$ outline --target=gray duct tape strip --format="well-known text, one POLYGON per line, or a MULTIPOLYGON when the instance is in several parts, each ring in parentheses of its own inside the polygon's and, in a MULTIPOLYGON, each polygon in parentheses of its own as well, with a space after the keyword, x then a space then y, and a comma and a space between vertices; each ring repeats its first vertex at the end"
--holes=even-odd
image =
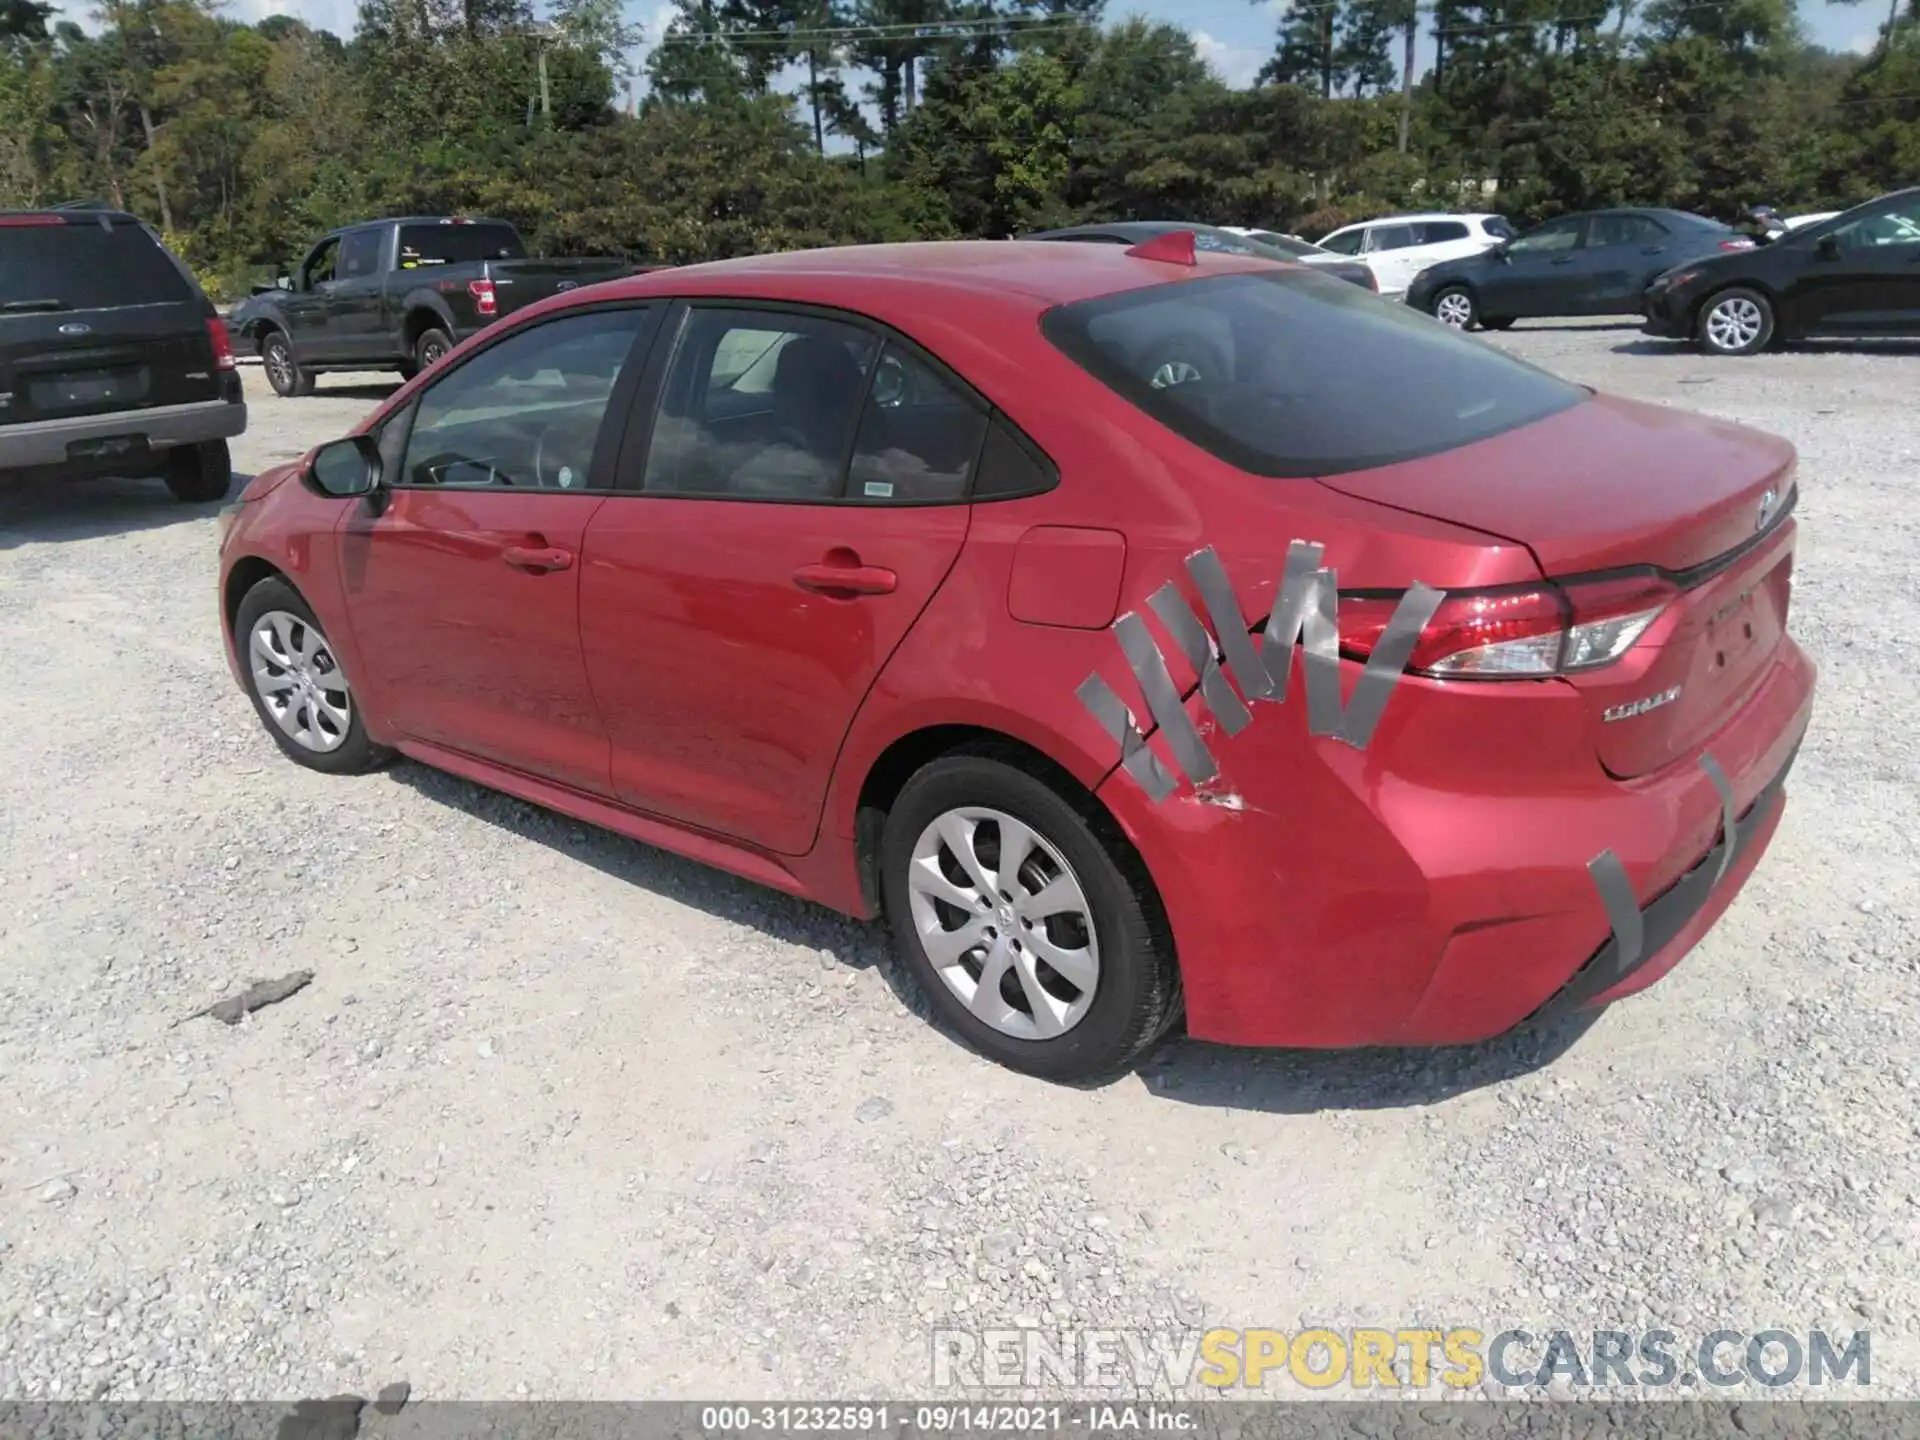
POLYGON ((1174 792, 1178 783, 1147 745, 1127 706, 1102 677, 1095 673, 1089 675, 1076 690, 1076 695, 1106 732, 1121 746, 1121 764, 1154 802, 1162 801, 1174 792))
POLYGON ((1303 611, 1303 634, 1301 640, 1310 733, 1320 736, 1340 736, 1343 726, 1343 719, 1337 627, 1337 581, 1332 571, 1321 570, 1304 583, 1311 585, 1311 604, 1303 611))
POLYGON ((1272 683, 1272 690, 1263 697, 1284 703, 1288 692, 1294 645, 1305 627, 1307 614, 1318 593, 1323 546, 1295 539, 1290 545, 1279 590, 1263 633, 1262 660, 1272 683))
POLYGON ((1640 961, 1644 943, 1643 919, 1629 878, 1619 857, 1609 847, 1589 862, 1588 869, 1606 910, 1618 951, 1614 967, 1617 974, 1629 969, 1640 961))
POLYGON ((1249 699, 1276 699, 1273 680, 1254 647, 1229 577, 1216 552, 1210 547, 1188 557, 1187 570, 1208 613, 1230 676, 1249 699))
POLYGON ((1140 616, 1129 611, 1114 622, 1114 632, 1145 697, 1154 720, 1166 734, 1168 747, 1187 776, 1195 785, 1214 778, 1218 772, 1171 679, 1164 659, 1140 616))
POLYGON ((1199 679, 1203 699, 1228 736, 1240 733, 1252 722, 1252 715, 1233 688, 1218 662, 1218 654, 1211 636, 1173 582, 1169 581, 1150 596, 1148 602, 1199 679))
POLYGON ((1715 876, 1714 885, 1718 885, 1732 862, 1737 842, 1737 819, 1735 796, 1729 780, 1716 760, 1708 753, 1701 758, 1702 767, 1708 775, 1720 797, 1722 809, 1722 834, 1721 857, 1715 876))
POLYGON ((1418 639, 1444 599, 1444 592, 1416 582, 1402 595, 1382 635, 1373 648, 1347 707, 1336 737, 1358 749, 1364 749, 1370 741, 1392 691, 1400 679, 1418 639))

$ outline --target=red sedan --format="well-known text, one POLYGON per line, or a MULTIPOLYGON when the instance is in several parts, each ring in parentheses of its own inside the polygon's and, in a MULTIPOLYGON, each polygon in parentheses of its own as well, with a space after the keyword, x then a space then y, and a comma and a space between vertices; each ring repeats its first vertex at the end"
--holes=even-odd
POLYGON ((232 669, 286 755, 321 772, 361 771, 399 754, 859 917, 886 916, 906 962, 955 1031, 1005 1065, 1063 1080, 1123 1067, 1176 1025, 1215 1042, 1316 1047, 1474 1042, 1563 1009, 1600 1005, 1652 983, 1696 943, 1730 903, 1770 841, 1811 706, 1814 668, 1786 631, 1795 540, 1793 449, 1739 426, 1595 395, 1340 281, 1265 261, 1198 252, 1179 235, 1135 248, 992 242, 821 250, 653 273, 559 296, 474 339, 402 388, 354 434, 252 482, 223 537, 220 603, 232 669))

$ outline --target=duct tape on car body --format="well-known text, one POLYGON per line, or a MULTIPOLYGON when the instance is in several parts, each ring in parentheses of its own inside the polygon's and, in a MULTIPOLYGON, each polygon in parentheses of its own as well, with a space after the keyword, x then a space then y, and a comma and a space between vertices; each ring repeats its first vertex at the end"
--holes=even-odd
POLYGON ((1148 603, 1198 677, 1202 698, 1228 736, 1238 734, 1252 722, 1252 714, 1236 692, 1220 664, 1220 654, 1212 637, 1173 582, 1169 581, 1149 597, 1148 603))
POLYGON ((1143 619, 1131 611, 1115 620, 1113 630, 1157 725, 1166 733, 1168 747, 1190 781, 1198 785, 1217 776, 1218 770, 1187 710, 1168 670, 1165 659, 1152 638, 1143 619))
POLYGON ((1588 869, 1605 908, 1618 952, 1615 964, 1616 973, 1624 972, 1639 963, 1644 945, 1644 927, 1642 914, 1630 880, 1619 857, 1609 847, 1589 862, 1588 869))
POLYGON ((1121 765, 1154 802, 1163 801, 1175 791, 1178 782, 1149 747, 1129 708, 1101 676, 1096 673, 1088 676, 1076 690, 1076 695, 1106 732, 1121 746, 1121 765))
POLYGON ((1722 768, 1711 754, 1703 754, 1700 763, 1712 782, 1721 801, 1722 815, 1722 831, 1721 858, 1715 874, 1714 885, 1718 885, 1732 862, 1737 844, 1737 815, 1734 791, 1722 768))

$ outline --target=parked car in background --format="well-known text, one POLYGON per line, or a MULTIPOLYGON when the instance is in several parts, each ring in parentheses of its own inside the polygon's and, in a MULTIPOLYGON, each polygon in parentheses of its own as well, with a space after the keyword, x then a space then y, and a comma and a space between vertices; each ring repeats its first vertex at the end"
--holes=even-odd
POLYGON ((1374 273, 1365 265, 1325 251, 1304 241, 1287 240, 1265 241, 1222 227, 1178 221, 1139 221, 1077 226, 1032 234, 1021 238, 1038 241, 1081 241, 1132 246, 1173 232, 1192 232, 1196 249, 1222 253, 1232 253, 1305 264, 1367 289, 1378 291, 1374 273))
POLYGON ((1359 259, 1373 269, 1380 294, 1403 297, 1416 275, 1428 266, 1481 253, 1511 238, 1515 233, 1510 223, 1501 215, 1433 213, 1385 217, 1337 229, 1317 242, 1324 249, 1359 259))
POLYGON ((462 340, 528 304, 561 292, 633 272, 635 267, 620 259, 529 259, 516 229, 505 221, 451 217, 410 217, 369 222, 333 231, 316 243, 296 269, 273 287, 264 287, 230 314, 229 323, 258 354, 272 389, 283 397, 311 393, 316 374, 332 370, 397 370, 406 377, 432 364, 462 340))
POLYGON ((1599 395, 1302 266, 1157 242, 1153 258, 1108 245, 985 241, 792 252, 659 272, 535 306, 403 387, 346 438, 258 476, 235 508, 218 557, 225 654, 267 732, 290 760, 324 773, 360 772, 400 754, 891 928, 900 959, 950 1029, 1008 1067, 1067 1081, 1124 1067, 1181 1021, 1197 1040, 1313 1047, 1466 1043, 1643 990, 1681 959, 1736 897, 1773 837, 1812 704, 1814 668, 1787 631, 1795 541, 1793 447, 1730 422, 1599 395), (1297 646, 1275 594, 1308 539, 1327 567, 1313 588, 1339 644, 1297 646), (1329 688, 1335 712, 1386 671, 1392 693, 1361 739, 1314 722, 1329 688), (1408 598, 1419 615, 1401 662, 1366 664, 1397 644, 1408 598))
POLYGON ((1642 301, 1649 335, 1692 339, 1705 352, 1726 355, 1751 355, 1780 340, 1820 337, 1920 336, 1920 187, 1885 196, 1742 253, 1709 256, 1661 273, 1647 288, 1642 301))
POLYGON ((1421 272, 1407 292, 1407 302, 1457 328, 1504 329, 1519 318, 1638 315, 1647 285, 1655 275, 1678 264, 1753 247, 1755 241, 1712 219, 1667 208, 1627 208, 1571 214, 1553 219, 1485 253, 1440 264, 1421 272))
POLYGON ((1288 245, 1306 245, 1316 250, 1321 247, 1313 246, 1302 237, 1288 232, 1276 232, 1268 229, 1234 226, 1219 226, 1223 231, 1259 241, 1284 247, 1288 245))
POLYGON ((225 326, 188 269, 164 248, 156 233, 131 214, 95 206, 73 206, 51 211, 0 212, 0 472, 85 476, 162 477, 175 499, 205 503, 225 497, 232 477, 228 440, 245 430, 247 413, 225 326))
POLYGON ((1797 216, 1785 217, 1784 223, 1789 231, 1805 228, 1833 218, 1844 212, 1836 211, 1816 212, 1797 216))

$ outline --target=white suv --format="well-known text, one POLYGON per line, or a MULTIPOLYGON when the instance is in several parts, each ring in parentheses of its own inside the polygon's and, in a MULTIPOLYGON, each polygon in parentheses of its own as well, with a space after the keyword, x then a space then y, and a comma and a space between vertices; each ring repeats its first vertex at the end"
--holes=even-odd
POLYGON ((1373 271, 1381 295, 1401 297, 1419 272, 1440 262, 1475 255, 1513 238, 1516 232, 1503 216, 1492 214, 1457 214, 1435 213, 1385 217, 1337 229, 1318 242, 1322 248, 1361 259, 1373 271))

